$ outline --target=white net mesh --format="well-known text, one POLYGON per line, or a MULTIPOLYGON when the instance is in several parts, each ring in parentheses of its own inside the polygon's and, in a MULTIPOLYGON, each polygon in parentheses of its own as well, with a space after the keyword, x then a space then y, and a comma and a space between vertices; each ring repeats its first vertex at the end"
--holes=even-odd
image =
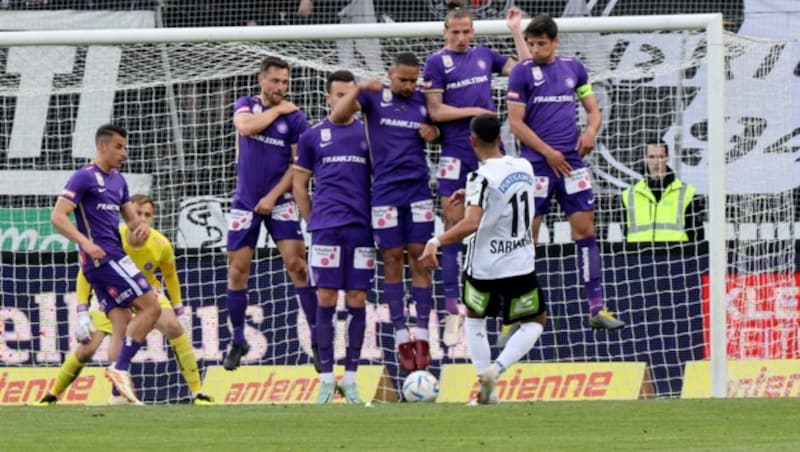
MULTIPOLYGON (((131 132, 127 175, 133 191, 149 191, 159 205, 155 226, 176 244, 184 299, 191 309, 193 324, 191 336, 201 368, 218 364, 229 341, 224 295, 226 282, 225 219, 236 178, 232 106, 237 97, 257 93, 256 70, 265 55, 279 55, 292 65, 290 97, 314 121, 324 118, 324 77, 339 66, 340 48, 333 42, 257 42, 0 49, 0 149, 5 150, 1 226, 3 251, 0 361, 8 365, 57 366, 73 346, 75 253, 48 224, 49 210, 67 175, 94 153, 89 139, 103 114, 131 132)), ((596 228, 603 256, 603 285, 608 307, 630 326, 619 333, 591 332, 566 218, 556 205, 545 220, 538 251, 540 279, 548 301, 549 322, 544 335, 526 360, 563 362, 636 361, 647 363, 656 396, 667 397, 680 394, 684 362, 705 357, 704 325, 708 320, 703 284, 708 271, 707 239, 723 240, 722 231, 692 231, 696 241, 674 246, 633 246, 624 243, 624 217, 619 192, 642 175, 644 144, 661 138, 670 144, 670 163, 676 174, 697 186, 701 227, 708 175, 703 34, 693 32, 562 35, 561 53, 578 53, 587 65, 603 110, 604 124, 591 160, 597 199, 596 228)), ((790 162, 797 157, 797 134, 792 117, 790 71, 781 57, 796 51, 796 42, 761 41, 728 35, 727 129, 729 169, 728 239, 733 245, 729 258, 732 284, 749 292, 791 294, 796 268, 796 172, 793 180, 790 162), (782 99, 768 105, 763 99, 782 99)), ((245 364, 309 364, 309 332, 278 254, 263 236, 251 274, 246 336, 251 347, 245 364)), ((162 337, 154 332, 132 370, 144 401, 173 402, 187 399, 187 388, 162 337)), ((735 358, 767 352, 797 358, 796 330, 788 331, 776 316, 766 320, 742 315, 735 319, 729 350, 735 358)), ((398 369, 387 306, 381 303, 380 267, 375 288, 370 294, 362 363, 387 366, 387 392, 396 396, 404 374, 398 369)), ((384 77, 382 66, 398 51, 413 51, 422 58, 442 47, 439 37, 414 39, 386 38, 379 40, 380 55, 361 55, 353 67, 358 77, 384 77)), ((439 272, 433 277, 437 308, 431 317, 432 370, 437 376, 443 364, 468 362, 463 339, 450 347, 440 341, 444 311, 439 272)), ((480 37, 475 40, 507 54, 514 53, 509 38, 480 37)), ((496 99, 504 118, 505 78, 495 83, 496 99)), ((337 361, 344 356, 343 329, 337 333, 337 361)), ((494 341, 499 325, 490 321, 490 337, 494 341)), ((343 326, 346 311, 340 305, 339 324, 343 326)), ((106 354, 98 352, 94 361, 103 362, 106 354)), ((472 379, 447 383, 472 385, 472 379)), ((431 163, 439 159, 432 149, 431 163)))

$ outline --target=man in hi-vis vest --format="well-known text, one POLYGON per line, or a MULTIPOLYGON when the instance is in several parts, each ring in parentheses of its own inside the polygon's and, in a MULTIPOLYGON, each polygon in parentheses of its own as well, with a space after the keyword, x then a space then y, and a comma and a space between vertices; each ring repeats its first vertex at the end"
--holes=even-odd
POLYGON ((646 176, 622 192, 621 196, 626 216, 626 242, 677 242, 698 241, 703 239, 702 210, 699 199, 695 197, 696 190, 694 186, 679 179, 668 165, 668 146, 662 142, 647 145, 645 150, 646 176))

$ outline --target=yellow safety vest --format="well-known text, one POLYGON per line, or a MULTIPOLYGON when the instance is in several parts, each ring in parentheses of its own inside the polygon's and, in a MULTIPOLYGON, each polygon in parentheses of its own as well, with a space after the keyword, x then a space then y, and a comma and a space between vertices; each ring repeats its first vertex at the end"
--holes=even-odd
POLYGON ((683 242, 688 241, 688 236, 685 230, 685 213, 696 192, 695 187, 676 178, 673 182, 665 188, 659 201, 657 202, 645 179, 640 180, 634 185, 623 191, 622 196, 622 201, 626 210, 627 224, 627 242, 683 242))

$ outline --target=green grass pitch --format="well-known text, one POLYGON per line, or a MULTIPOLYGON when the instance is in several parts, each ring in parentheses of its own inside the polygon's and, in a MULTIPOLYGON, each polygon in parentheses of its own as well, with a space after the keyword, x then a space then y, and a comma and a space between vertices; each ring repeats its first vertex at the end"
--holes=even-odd
POLYGON ((0 451, 154 450, 275 451, 282 450, 431 450, 435 451, 452 450, 514 451, 551 450, 682 450, 800 450, 800 406, 795 399, 749 399, 745 400, 679 400, 603 402, 508 403, 496 406, 478 407, 444 404, 377 404, 373 406, 299 406, 267 405, 196 407, 187 405, 134 407, 0 407, 1 428, 0 451))

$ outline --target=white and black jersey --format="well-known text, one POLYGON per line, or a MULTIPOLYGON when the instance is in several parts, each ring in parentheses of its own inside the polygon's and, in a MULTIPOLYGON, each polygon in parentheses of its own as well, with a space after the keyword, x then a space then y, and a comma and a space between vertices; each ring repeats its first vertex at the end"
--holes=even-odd
POLYGON ((470 277, 478 279, 498 279, 527 274, 534 271, 535 252, 530 229, 534 216, 534 177, 531 163, 525 159, 505 156, 498 158, 486 159, 475 172, 468 174, 466 188, 466 206, 480 206, 483 210, 483 215, 477 231, 469 238, 465 270, 470 277))

